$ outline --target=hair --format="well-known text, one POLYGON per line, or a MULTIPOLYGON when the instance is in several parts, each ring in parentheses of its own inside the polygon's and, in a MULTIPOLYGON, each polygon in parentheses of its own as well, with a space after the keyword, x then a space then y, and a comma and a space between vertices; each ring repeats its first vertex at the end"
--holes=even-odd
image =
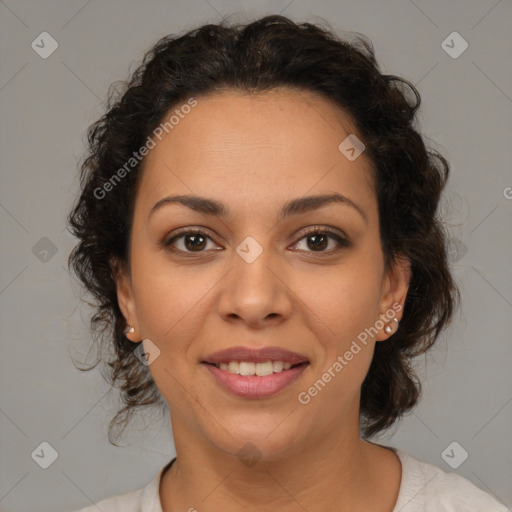
POLYGON ((360 417, 362 437, 370 437, 388 428, 416 404, 421 394, 421 384, 413 368, 412 359, 429 349, 449 322, 459 299, 459 292, 450 271, 447 257, 448 239, 437 216, 438 203, 449 174, 449 163, 435 150, 427 148, 421 135, 413 126, 421 99, 415 86, 401 77, 381 73, 370 41, 360 33, 352 41, 339 38, 331 29, 308 23, 298 24, 283 16, 271 15, 245 25, 208 24, 182 34, 165 36, 150 49, 120 91, 109 90, 106 113, 88 129, 88 153, 80 169, 81 192, 68 217, 71 231, 79 240, 69 257, 69 264, 93 298, 94 313, 89 321, 93 338, 110 351, 107 380, 120 390, 123 406, 109 423, 109 440, 113 444, 112 430, 119 429, 122 433, 136 408, 163 401, 149 371, 134 355, 134 344, 124 335, 125 321, 117 302, 115 264, 129 265, 129 242, 137 187, 143 166, 144 158, 98 198, 98 193, 143 145, 173 107, 190 98, 226 90, 255 94, 284 87, 316 93, 349 115, 372 163, 379 215, 381 245, 386 266, 397 262, 397 256, 405 256, 411 263, 411 278, 399 329, 385 342, 376 344, 373 358, 361 389, 360 417))

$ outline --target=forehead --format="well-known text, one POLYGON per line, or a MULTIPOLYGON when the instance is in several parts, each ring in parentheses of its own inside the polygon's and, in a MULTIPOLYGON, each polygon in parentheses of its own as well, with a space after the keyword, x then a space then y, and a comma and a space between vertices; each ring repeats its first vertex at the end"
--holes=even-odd
POLYGON ((284 88, 257 94, 248 94, 230 90, 195 98, 197 106, 180 110, 180 105, 173 106, 164 122, 175 112, 173 126, 158 139, 146 158, 137 201, 146 210, 165 195, 173 193, 194 194, 227 198, 230 202, 243 204, 251 196, 268 205, 273 202, 281 204, 285 198, 302 196, 310 192, 324 193, 337 191, 362 197, 373 191, 371 163, 364 153, 352 162, 339 151, 339 144, 356 131, 349 116, 331 102, 314 93, 284 88))

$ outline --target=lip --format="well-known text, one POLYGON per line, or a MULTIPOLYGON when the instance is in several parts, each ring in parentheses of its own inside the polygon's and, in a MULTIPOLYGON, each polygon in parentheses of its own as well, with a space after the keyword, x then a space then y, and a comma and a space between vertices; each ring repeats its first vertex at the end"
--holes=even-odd
POLYGON ((212 364, 203 363, 202 364, 211 374, 222 388, 239 397, 256 399, 261 398, 266 398, 276 394, 289 386, 300 377, 302 373, 309 365, 309 363, 303 363, 286 370, 266 376, 245 376, 234 374, 216 367, 212 364))
POLYGON ((200 362, 213 364, 228 363, 231 361, 259 362, 274 361, 280 361, 287 362, 293 365, 309 362, 308 358, 301 354, 273 346, 265 347, 259 349, 243 347, 235 347, 215 352, 200 362))

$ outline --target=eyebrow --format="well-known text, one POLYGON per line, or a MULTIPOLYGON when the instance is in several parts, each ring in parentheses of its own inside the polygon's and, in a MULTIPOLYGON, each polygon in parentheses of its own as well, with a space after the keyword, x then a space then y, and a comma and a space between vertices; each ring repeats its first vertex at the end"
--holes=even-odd
MULTIPOLYGON (((284 204, 279 213, 278 218, 279 221, 291 216, 310 212, 321 208, 326 205, 336 203, 346 204, 354 209, 362 216, 366 223, 368 223, 367 215, 359 205, 344 195, 337 193, 323 195, 307 196, 291 200, 284 204)), ((166 205, 173 204, 181 204, 199 213, 225 218, 230 216, 229 209, 222 203, 213 199, 192 195, 177 195, 164 197, 155 203, 148 214, 148 218, 155 212, 166 205)))

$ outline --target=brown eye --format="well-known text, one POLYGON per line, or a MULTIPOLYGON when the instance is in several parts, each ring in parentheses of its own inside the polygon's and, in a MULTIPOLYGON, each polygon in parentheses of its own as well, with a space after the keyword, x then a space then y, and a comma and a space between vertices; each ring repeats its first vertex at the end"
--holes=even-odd
POLYGON ((178 252, 194 252, 198 253, 203 252, 207 244, 207 241, 212 239, 205 233, 201 231, 184 231, 168 240, 163 245, 167 247, 172 246, 172 250, 176 250, 178 252), (181 247, 176 247, 176 242, 180 241, 183 240, 181 247))
POLYGON ((192 234, 190 235, 186 235, 182 238, 184 238, 184 244, 187 249, 193 251, 205 249, 204 248, 206 244, 206 239, 203 235, 199 234, 192 234))
POLYGON ((310 235, 307 237, 309 244, 308 242, 308 246, 312 249, 316 251, 317 249, 322 250, 326 248, 329 244, 329 238, 331 237, 324 235, 326 234, 313 234, 315 235, 310 235))
POLYGON ((344 238, 332 231, 320 228, 315 228, 304 235, 301 240, 307 239, 306 244, 310 252, 329 253, 338 251, 343 247, 348 247, 351 245, 348 239, 344 238), (334 240, 338 246, 328 250, 324 250, 329 246, 329 240, 334 240))

